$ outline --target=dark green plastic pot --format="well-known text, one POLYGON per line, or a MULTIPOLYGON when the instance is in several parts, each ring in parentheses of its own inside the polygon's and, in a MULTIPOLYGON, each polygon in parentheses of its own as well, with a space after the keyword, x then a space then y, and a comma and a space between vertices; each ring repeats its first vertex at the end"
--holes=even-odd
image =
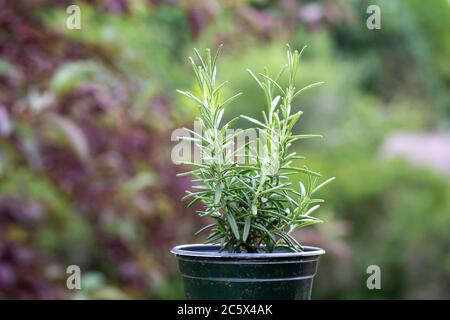
POLYGON ((190 299, 237 300, 241 299, 254 300, 273 300, 277 299, 290 300, 310 300, 313 278, 316 273, 319 257, 326 252, 322 249, 314 247, 304 247, 304 252, 293 252, 286 250, 277 250, 272 253, 237 253, 219 252, 219 245, 181 245, 173 248, 171 252, 177 256, 180 271, 183 277, 186 298, 190 299))

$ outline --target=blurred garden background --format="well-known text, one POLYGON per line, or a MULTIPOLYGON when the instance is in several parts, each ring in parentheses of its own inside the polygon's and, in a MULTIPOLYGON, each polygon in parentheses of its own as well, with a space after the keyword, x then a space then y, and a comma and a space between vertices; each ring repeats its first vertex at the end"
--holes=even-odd
POLYGON ((284 62, 286 42, 296 49, 308 45, 300 65, 299 84, 325 81, 325 85, 306 92, 295 107, 304 111, 298 132, 323 134, 325 139, 299 143, 296 148, 310 168, 338 178, 321 193, 327 201, 317 215, 327 223, 299 231, 295 236, 304 243, 323 247, 328 252, 321 260, 313 294, 314 299, 417 299, 450 299, 450 1, 446 0, 339 0, 335 1, 277 0, 114 0, 94 1, 0 0, 0 299, 24 298, 41 299, 170 299, 183 297, 182 285, 170 248, 176 244, 200 242, 192 233, 205 223, 179 200, 190 185, 190 178, 175 176, 186 169, 170 162, 173 129, 192 126, 197 112, 174 89, 193 89, 193 76, 187 58, 195 47, 202 49, 225 44, 219 65, 219 78, 230 81, 229 92, 243 91, 243 95, 228 110, 228 118, 242 113, 258 117, 263 100, 260 91, 244 69, 277 71, 284 62), (82 270, 82 291, 66 289, 66 267, 77 264, 82 270), (81 30, 66 29, 67 7, 73 3, 81 7, 81 30), (367 266, 378 265, 382 271, 381 290, 367 290, 367 266), (381 8, 381 30, 367 29, 367 7, 373 3, 381 8))

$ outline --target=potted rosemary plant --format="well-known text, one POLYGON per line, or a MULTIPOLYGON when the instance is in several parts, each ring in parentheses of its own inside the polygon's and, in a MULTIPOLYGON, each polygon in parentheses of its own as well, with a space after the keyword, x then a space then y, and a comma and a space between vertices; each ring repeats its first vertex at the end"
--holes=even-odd
POLYGON ((295 81, 301 52, 287 48, 287 63, 275 77, 271 78, 266 71, 257 75, 247 70, 264 94, 266 106, 262 113, 262 121, 242 115, 240 117, 255 125, 258 134, 256 141, 244 143, 239 149, 233 147, 239 133, 230 133, 234 119, 222 125, 225 106, 237 98, 239 93, 225 100, 220 97, 224 84, 216 84, 216 62, 219 51, 213 56, 208 48, 203 58, 196 49, 198 64, 190 57, 200 95, 185 91, 178 92, 190 98, 198 105, 200 112, 198 120, 202 128, 202 134, 186 129, 193 135, 181 138, 195 143, 200 152, 200 161, 186 161, 194 170, 182 174, 193 175, 193 191, 187 191, 186 199, 190 199, 189 207, 200 202, 203 208, 197 214, 208 217, 213 221, 196 233, 209 232, 204 244, 175 246, 171 251, 177 256, 179 267, 184 279, 186 297, 192 299, 309 299, 319 258, 325 251, 319 248, 301 245, 291 234, 294 230, 322 222, 312 215, 324 200, 314 198, 315 193, 335 178, 323 181, 320 174, 303 167, 292 166, 293 161, 301 158, 289 149, 294 142, 303 139, 317 138, 321 135, 299 135, 291 132, 303 112, 293 108, 293 101, 305 90, 321 84, 317 83, 296 90, 295 81), (291 184, 291 175, 301 173, 301 181, 297 187, 291 184), (287 87, 283 87, 279 82, 280 77, 287 77, 287 87))

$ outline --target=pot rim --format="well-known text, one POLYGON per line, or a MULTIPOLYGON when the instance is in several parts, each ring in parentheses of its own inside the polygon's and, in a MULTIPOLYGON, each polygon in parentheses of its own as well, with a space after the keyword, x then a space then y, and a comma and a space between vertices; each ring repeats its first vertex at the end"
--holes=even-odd
POLYGON ((227 258, 250 259, 284 258, 307 257, 324 255, 326 251, 321 248, 310 246, 303 246, 304 251, 300 252, 288 252, 286 248, 282 251, 269 253, 239 253, 219 252, 220 245, 214 244, 186 244, 173 247, 170 252, 178 256, 198 257, 219 258, 227 258))

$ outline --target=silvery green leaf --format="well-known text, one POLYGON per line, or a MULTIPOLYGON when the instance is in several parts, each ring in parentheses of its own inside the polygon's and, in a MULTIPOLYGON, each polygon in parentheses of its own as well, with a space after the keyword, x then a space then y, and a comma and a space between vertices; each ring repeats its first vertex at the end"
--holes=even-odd
POLYGON ((311 208, 303 214, 306 216, 310 216, 309 215, 320 207, 320 205, 316 205, 312 207, 311 208))

